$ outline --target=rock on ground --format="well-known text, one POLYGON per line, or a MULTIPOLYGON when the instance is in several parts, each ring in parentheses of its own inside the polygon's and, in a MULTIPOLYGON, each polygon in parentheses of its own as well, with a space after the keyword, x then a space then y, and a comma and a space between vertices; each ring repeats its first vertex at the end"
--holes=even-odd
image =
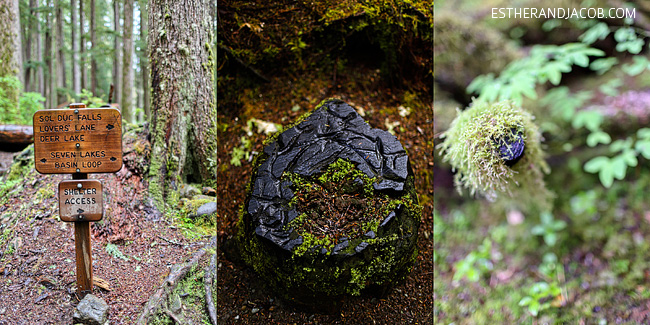
POLYGON ((108 305, 104 300, 88 293, 79 303, 75 309, 73 320, 75 324, 80 323, 90 325, 103 325, 108 323, 108 305))

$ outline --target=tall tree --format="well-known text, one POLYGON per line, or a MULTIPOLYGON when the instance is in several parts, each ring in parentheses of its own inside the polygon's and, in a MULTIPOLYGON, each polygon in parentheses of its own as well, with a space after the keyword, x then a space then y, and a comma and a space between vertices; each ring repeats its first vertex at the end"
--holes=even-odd
POLYGON ((71 57, 72 73, 72 83, 73 91, 75 95, 81 92, 81 80, 79 63, 77 39, 76 36, 76 15, 77 17, 76 8, 76 0, 70 0, 70 9, 71 23, 70 27, 71 31, 71 41, 72 53, 71 57))
MULTIPOLYGON (((115 54, 113 62, 113 82, 114 86, 113 101, 120 104, 121 95, 122 91, 121 86, 121 77, 122 72, 120 68, 121 61, 120 58, 121 51, 120 50, 120 29, 119 0, 113 0, 114 26, 114 32, 115 32, 113 48, 115 54)), ((126 7, 125 10, 125 20, 126 18, 126 7)))
POLYGON ((148 31, 147 26, 148 24, 147 19, 147 15, 146 0, 140 0, 140 39, 142 44, 141 49, 142 53, 140 57, 142 82, 143 98, 143 104, 144 112, 147 121, 151 117, 150 106, 150 95, 149 78, 147 42, 148 31))
POLYGON ((90 22, 91 44, 91 52, 93 52, 91 56, 91 91, 93 94, 97 94, 98 79, 97 78, 97 64, 96 55, 97 49, 96 26, 96 9, 95 0, 90 0, 90 6, 89 10, 90 14, 90 22))
POLYGON ((33 91, 32 78, 33 73, 34 69, 32 67, 33 65, 32 48, 34 44, 33 40, 35 37, 35 25, 37 24, 37 20, 34 20, 33 18, 37 5, 36 0, 29 0, 29 13, 30 11, 29 20, 27 18, 28 32, 25 38, 25 55, 24 59, 27 64, 24 70, 25 70, 24 79, 25 83, 24 87, 25 91, 33 91))
POLYGON ((0 77, 7 76, 15 76, 22 81, 22 46, 20 22, 19 17, 19 0, 0 0, 0 57, 3 57, 0 61, 0 77))
MULTIPOLYGON (((50 12, 48 14, 48 34, 46 34, 46 47, 49 46, 47 53, 49 58, 48 66, 49 76, 48 78, 49 82, 49 108, 55 108, 58 104, 57 84, 56 79, 57 81, 55 70, 56 52, 56 48, 54 45, 56 39, 56 35, 54 32, 54 27, 56 23, 54 13, 50 12)), ((54 4, 53 0, 48 0, 48 5, 51 9, 54 4)))
POLYGON ((122 98, 121 105, 123 119, 128 122, 133 122, 133 85, 134 73, 132 65, 133 59, 133 26, 134 14, 133 10, 134 6, 134 0, 124 0, 124 22, 123 45, 123 58, 122 83, 123 87, 121 93, 122 98))
MULTIPOLYGON (((13 76, 22 81, 22 50, 19 15, 19 0, 0 0, 0 77, 6 77, 13 76)), ((17 91, 8 90, 5 94, 11 102, 8 109, 17 111, 19 95, 17 91)), ((0 81, 0 87, 5 86, 0 81)))
POLYGON ((80 56, 79 60, 81 84, 80 85, 81 89, 87 89, 85 54, 86 44, 84 40, 85 31, 84 26, 84 9, 83 5, 85 0, 79 0, 79 37, 80 45, 79 50, 80 56))
MULTIPOLYGON (((37 80, 38 86, 36 92, 44 95, 45 93, 44 67, 43 59, 42 36, 40 30, 41 21, 40 20, 40 14, 37 9, 34 14, 36 22, 36 48, 38 64, 37 71, 37 80)), ((40 0, 37 3, 38 6, 40 6, 40 0)))
POLYGON ((208 183, 216 182, 216 99, 212 90, 211 75, 215 66, 214 50, 210 49, 213 39, 212 12, 209 0, 149 0, 149 28, 157 32, 149 35, 148 44, 150 59, 152 96, 151 141, 151 160, 149 172, 150 190, 159 208, 163 205, 164 199, 173 198, 172 192, 183 180, 208 183))
POLYGON ((63 19, 62 0, 56 0, 56 44, 57 50, 57 73, 58 71, 57 80, 57 85, 63 88, 67 88, 67 83, 65 63, 64 48, 63 19))

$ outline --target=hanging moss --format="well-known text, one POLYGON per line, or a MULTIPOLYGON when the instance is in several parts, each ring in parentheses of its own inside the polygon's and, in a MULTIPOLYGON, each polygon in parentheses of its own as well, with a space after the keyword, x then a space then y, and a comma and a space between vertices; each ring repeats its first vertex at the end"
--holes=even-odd
POLYGON ((544 186, 543 172, 548 173, 550 170, 543 158, 544 154, 541 148, 541 135, 537 127, 533 122, 534 117, 510 101, 504 101, 493 104, 477 101, 464 111, 460 111, 448 130, 443 135, 444 141, 439 147, 444 154, 443 161, 449 162, 456 171, 455 182, 458 190, 469 189, 471 194, 480 193, 493 200, 501 193, 514 197, 527 199, 529 198, 542 205, 548 204, 551 196, 544 186), (524 152, 518 161, 513 161, 518 150, 518 142, 523 141, 524 152))

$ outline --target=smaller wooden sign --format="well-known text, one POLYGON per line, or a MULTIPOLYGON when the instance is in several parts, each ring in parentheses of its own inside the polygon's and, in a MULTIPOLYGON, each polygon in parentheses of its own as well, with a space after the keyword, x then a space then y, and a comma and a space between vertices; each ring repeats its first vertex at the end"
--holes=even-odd
POLYGON ((100 181, 96 180, 64 180, 59 183, 59 203, 60 219, 67 222, 90 221, 98 221, 102 219, 103 213, 102 190, 102 185, 100 181))

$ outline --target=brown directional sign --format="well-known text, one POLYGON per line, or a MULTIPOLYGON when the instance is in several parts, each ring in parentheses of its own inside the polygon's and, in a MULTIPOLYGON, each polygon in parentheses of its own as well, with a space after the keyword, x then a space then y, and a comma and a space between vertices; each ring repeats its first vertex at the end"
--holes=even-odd
POLYGON ((103 214, 102 185, 100 181, 96 180, 64 180, 59 183, 59 203, 60 219, 63 221, 73 222, 80 221, 98 221, 102 219, 103 214))
POLYGON ((111 108, 77 108, 73 109, 38 110, 33 117, 34 139, 35 167, 38 172, 45 174, 76 173, 108 173, 120 171, 122 164, 122 142, 121 115, 118 110, 111 108))

